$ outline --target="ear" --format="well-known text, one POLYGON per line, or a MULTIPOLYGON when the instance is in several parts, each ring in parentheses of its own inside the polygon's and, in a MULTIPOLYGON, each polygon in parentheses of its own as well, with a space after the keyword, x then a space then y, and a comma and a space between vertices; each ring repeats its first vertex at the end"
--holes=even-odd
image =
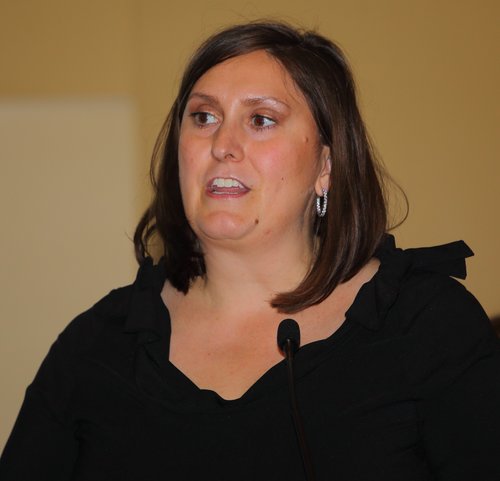
POLYGON ((320 161, 321 169, 315 184, 315 191, 318 196, 323 196, 323 190, 329 190, 330 185, 331 161, 331 155, 329 146, 324 145, 321 150, 320 161))

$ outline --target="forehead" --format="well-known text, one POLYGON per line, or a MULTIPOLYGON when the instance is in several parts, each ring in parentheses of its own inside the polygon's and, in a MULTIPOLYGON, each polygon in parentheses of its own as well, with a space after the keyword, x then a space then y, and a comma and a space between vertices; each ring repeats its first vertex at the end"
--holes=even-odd
POLYGON ((275 97, 287 103, 309 109, 306 99, 295 83, 290 75, 280 62, 263 50, 259 50, 250 53, 234 57, 214 66, 202 75, 194 85, 192 92, 216 96, 222 100, 234 96, 253 97, 268 96, 275 97))

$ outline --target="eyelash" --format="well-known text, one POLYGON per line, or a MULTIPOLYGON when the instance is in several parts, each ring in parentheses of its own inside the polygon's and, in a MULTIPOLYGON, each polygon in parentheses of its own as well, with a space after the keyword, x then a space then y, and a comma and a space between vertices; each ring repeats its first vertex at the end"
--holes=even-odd
MULTIPOLYGON (((273 118, 260 114, 256 114, 251 117, 251 125, 255 130, 259 131, 263 131, 274 127, 278 123, 273 118), (261 119, 271 122, 271 125, 258 126, 254 124, 255 119, 261 119)), ((215 118, 216 116, 208 112, 202 111, 197 111, 189 114, 194 120, 196 127, 203 128, 212 124, 200 122, 199 117, 202 115, 210 116, 215 118)))

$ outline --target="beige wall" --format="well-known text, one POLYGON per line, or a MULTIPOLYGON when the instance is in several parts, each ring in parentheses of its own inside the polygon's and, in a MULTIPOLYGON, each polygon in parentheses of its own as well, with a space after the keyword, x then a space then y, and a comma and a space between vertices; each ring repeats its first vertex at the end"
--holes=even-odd
POLYGON ((131 245, 127 238, 148 197, 146 177, 148 158, 157 132, 169 107, 185 59, 202 38, 219 26, 264 16, 282 18, 315 28, 341 43, 350 58, 358 81, 362 106, 371 133, 389 170, 406 191, 411 203, 410 217, 396 233, 401 246, 433 245, 463 237, 478 254, 469 263, 468 287, 476 294, 491 315, 500 313, 498 280, 500 232, 498 217, 500 171, 498 126, 499 40, 496 25, 500 8, 495 0, 392 0, 227 1, 195 0, 188 3, 153 0, 20 0, 16 2, 0 0, 0 145, 2 234, 1 238, 0 379, 3 394, 0 421, 0 449, 13 422, 25 389, 53 338, 73 316, 115 286, 130 281, 134 270, 131 245))

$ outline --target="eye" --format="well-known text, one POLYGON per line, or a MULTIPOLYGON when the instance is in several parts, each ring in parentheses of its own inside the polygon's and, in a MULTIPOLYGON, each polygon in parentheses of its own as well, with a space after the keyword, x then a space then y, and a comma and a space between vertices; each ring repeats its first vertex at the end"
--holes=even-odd
POLYGON ((213 114, 206 112, 200 111, 202 112, 194 112, 189 115, 194 119, 195 124, 201 127, 212 125, 217 123, 217 117, 213 114))
POLYGON ((275 125, 276 121, 269 117, 262 115, 253 115, 251 121, 252 126, 258 129, 264 129, 269 128, 275 125))

